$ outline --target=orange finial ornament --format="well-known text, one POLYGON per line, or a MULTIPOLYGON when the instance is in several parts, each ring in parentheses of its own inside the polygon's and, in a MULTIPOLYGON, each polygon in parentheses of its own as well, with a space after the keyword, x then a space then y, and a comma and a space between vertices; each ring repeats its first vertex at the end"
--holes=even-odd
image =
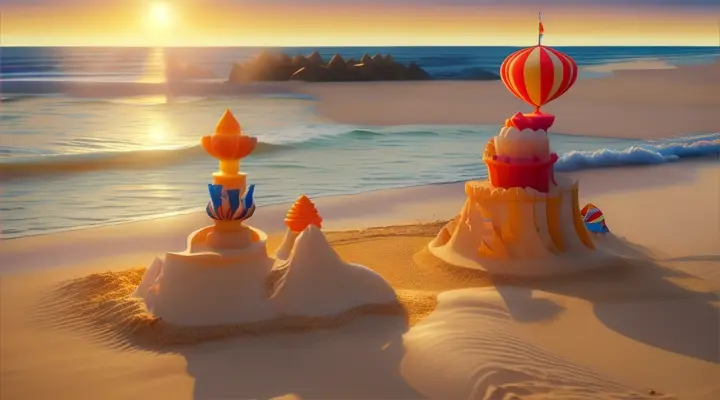
POLYGON ((289 211, 286 217, 285 222, 286 226, 293 232, 301 232, 308 226, 312 224, 321 229, 322 219, 314 204, 307 196, 303 194, 298 198, 289 211))
POLYGON ((214 134, 207 136, 203 136, 201 143, 203 147, 209 155, 222 161, 239 160, 247 156, 253 152, 257 144, 257 138, 242 135, 240 124, 238 122, 230 111, 226 110, 216 127, 214 134))
POLYGON ((202 136, 201 143, 206 152, 213 157, 219 160, 219 171, 213 174, 215 184, 221 184, 228 188, 242 188, 244 191, 244 174, 240 174, 240 160, 253 152, 257 145, 257 138, 243 135, 240 124, 229 110, 226 110, 216 126, 215 131, 212 135, 202 136))
POLYGON ((241 127, 239 123, 228 108, 224 113, 216 126, 215 130, 215 134, 220 135, 241 135, 241 127))

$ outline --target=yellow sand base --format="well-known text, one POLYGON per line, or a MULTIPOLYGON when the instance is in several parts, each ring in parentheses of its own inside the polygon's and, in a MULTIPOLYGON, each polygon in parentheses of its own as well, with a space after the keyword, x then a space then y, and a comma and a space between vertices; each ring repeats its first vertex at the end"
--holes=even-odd
MULTIPOLYGON (((482 271, 458 268, 439 260, 428 251, 427 244, 445 222, 430 224, 376 228, 361 231, 331 232, 328 237, 338 253, 348 261, 367 265, 382 275, 396 290, 398 302, 391 304, 374 304, 362 306, 330 318, 320 317, 285 316, 275 320, 246 324, 196 327, 177 326, 163 321, 146 310, 142 301, 131 296, 146 271, 144 267, 115 272, 94 274, 61 283, 40 302, 34 313, 35 319, 46 327, 76 329, 88 332, 97 339, 104 341, 110 340, 114 346, 147 349, 158 351, 173 351, 174 347, 236 336, 265 334, 277 332, 301 332, 322 329, 337 328, 365 315, 393 315, 402 317, 410 327, 434 311, 438 294, 447 290, 471 287, 484 287, 498 284, 537 285, 542 281, 530 278, 490 276, 482 271)), ((274 269, 268 277, 267 288, 269 296, 275 283, 286 271, 274 269)), ((613 274, 632 265, 615 260, 602 274, 613 274)), ((272 244, 277 245, 278 239, 274 238, 272 244)))
POLYGON ((531 276, 537 277, 576 273, 614 263, 613 259, 627 255, 622 242, 601 239, 599 247, 593 241, 603 236, 591 235, 586 228, 580 214, 578 182, 564 177, 557 177, 557 184, 545 194, 529 188, 496 188, 488 181, 469 181, 465 183, 466 201, 458 216, 447 224, 428 245, 429 250, 434 256, 454 266, 485 271, 494 275, 531 276))
MULTIPOLYGON (((437 263, 423 248, 439 224, 421 225, 417 231, 418 236, 410 240, 414 245, 412 250, 401 254, 403 264, 409 263, 440 278, 435 280, 437 287, 402 289, 397 290, 398 303, 389 304, 374 304, 358 307, 331 318, 291 316, 257 323, 221 326, 185 327, 167 323, 147 311, 141 300, 130 297, 144 275, 146 268, 136 268, 123 271, 95 274, 61 283, 41 301, 34 315, 38 321, 50 327, 70 327, 88 331, 99 340, 111 338, 115 345, 122 347, 135 347, 158 350, 231 336, 263 334, 284 331, 298 332, 338 327, 350 322, 363 315, 396 315, 405 318, 408 324, 414 324, 432 311, 436 304, 436 296, 440 288, 448 288, 447 281, 454 281, 449 287, 487 286, 491 282, 481 274, 466 275, 437 269, 437 263)), ((370 229, 360 235, 373 242, 408 230, 404 227, 370 229)), ((276 280, 281 278, 285 271, 274 269, 267 280, 268 296, 276 280)), ((342 255, 342 239, 347 233, 330 234, 342 255)), ((390 270, 392 265, 379 267, 379 272, 390 270)), ((395 276, 396 285, 403 278, 395 276)), ((357 238, 358 233, 354 233, 352 238, 357 238)))

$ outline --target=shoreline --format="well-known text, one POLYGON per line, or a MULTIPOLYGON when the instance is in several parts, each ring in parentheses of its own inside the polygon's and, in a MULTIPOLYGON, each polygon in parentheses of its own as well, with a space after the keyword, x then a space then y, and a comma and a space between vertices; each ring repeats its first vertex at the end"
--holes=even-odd
MULTIPOLYGON (((92 225, 82 225, 44 231, 10 237, 2 237, 1 241, 14 241, 27 238, 31 238, 77 231, 137 223, 141 222, 159 220, 170 218, 181 218, 185 216, 197 214, 200 215, 205 215, 204 207, 196 206, 172 213, 145 215, 129 220, 107 221, 92 225)), ((593 170, 613 170, 619 168, 633 168, 650 167, 675 163, 696 162, 711 162, 715 160, 715 156, 708 155, 685 156, 677 160, 660 163, 645 162, 636 164, 608 165, 590 166, 572 170, 557 170, 557 172, 570 174, 593 170)), ((342 197, 363 195, 381 191, 389 191, 401 189, 410 189, 424 187, 432 187, 440 185, 452 185, 465 182, 465 180, 413 184, 409 185, 388 187, 372 188, 368 190, 327 195, 322 195, 315 197, 317 199, 331 197, 342 197)), ((284 206, 288 206, 293 203, 286 201, 276 201, 278 202, 265 203, 259 208, 284 206)))
MULTIPOLYGON (((126 256, 141 256, 146 259, 148 255, 170 251, 183 251, 188 233, 212 223, 203 210, 169 216, 151 217, 141 220, 82 228, 15 238, 0 241, 0 264, 7 267, 0 269, 0 276, 54 269, 80 264, 94 258, 105 258, 122 253, 126 256), (114 249, 108 252, 83 252, 81 249, 92 248, 101 243, 114 249), (56 255, 49 259, 36 251, 39 246, 56 255), (128 237, 128 231, 141 232, 134 237, 128 237), (60 249, 70 242, 74 245, 69 249, 60 249), (22 268, 11 266, 24 263, 22 268), (55 263, 58 258, 64 260, 59 264, 55 263)), ((464 200, 464 181, 374 190, 353 194, 334 195, 312 198, 324 219, 323 228, 332 231, 355 230, 379 226, 437 222, 451 219, 459 210, 464 200), (377 213, 367 209, 367 204, 383 204, 383 212, 377 213), (423 207, 429 201, 439 205, 430 213, 424 213, 423 207)), ((713 159, 692 159, 667 164, 631 166, 584 170, 562 174, 580 180, 581 198, 590 201, 590 196, 632 191, 644 187, 670 187, 680 185, 693 173, 688 171, 717 168, 720 163, 713 159), (620 179, 610 178, 621 172, 630 178, 620 179), (638 181, 631 178, 639 175, 654 177, 638 181), (668 175, 661 175, 660 170, 671 171, 668 175), (589 183, 585 177, 590 177, 589 183)), ((271 235, 283 233, 285 228, 283 220, 292 202, 262 205, 249 223, 271 235)))

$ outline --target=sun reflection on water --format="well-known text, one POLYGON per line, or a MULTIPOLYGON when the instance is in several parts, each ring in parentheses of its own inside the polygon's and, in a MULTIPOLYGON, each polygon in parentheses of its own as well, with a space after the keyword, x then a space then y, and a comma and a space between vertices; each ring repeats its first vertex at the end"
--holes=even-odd
POLYGON ((139 81, 143 83, 167 83, 167 64, 165 50, 162 48, 153 48, 148 55, 144 65, 143 74, 139 81))
POLYGON ((173 132, 173 128, 167 120, 156 120, 151 122, 145 131, 146 135, 147 145, 150 148, 156 149, 173 147, 177 147, 176 138, 173 132))
POLYGON ((135 105, 147 106, 167 104, 172 101, 171 97, 166 94, 159 94, 155 95, 135 96, 129 97, 125 97, 111 100, 112 103, 120 104, 135 105))

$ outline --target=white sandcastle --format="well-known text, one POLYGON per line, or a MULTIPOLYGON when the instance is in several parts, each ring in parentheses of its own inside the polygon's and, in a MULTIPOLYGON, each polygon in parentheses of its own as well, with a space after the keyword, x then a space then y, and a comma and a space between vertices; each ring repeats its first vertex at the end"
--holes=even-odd
POLYGON ((368 268, 343 262, 330 245, 320 229, 321 219, 310 199, 303 195, 290 211, 286 220, 290 232, 280 250, 288 260, 277 260, 266 254, 266 233, 243 223, 255 213, 254 185, 246 186, 246 175, 239 172, 239 161, 254 150, 257 139, 242 134, 240 126, 231 113, 226 110, 213 135, 203 137, 202 145, 209 154, 220 160, 220 171, 214 174, 209 190, 211 199, 206 209, 208 216, 214 220, 214 224, 189 234, 186 251, 178 253, 167 253, 153 262, 133 295, 143 300, 148 311, 168 323, 186 326, 205 326, 252 323, 277 319, 286 315, 301 316, 333 316, 366 304, 396 303, 395 292, 383 278, 368 268), (268 295, 268 279, 274 267, 283 274, 273 293, 268 295))

